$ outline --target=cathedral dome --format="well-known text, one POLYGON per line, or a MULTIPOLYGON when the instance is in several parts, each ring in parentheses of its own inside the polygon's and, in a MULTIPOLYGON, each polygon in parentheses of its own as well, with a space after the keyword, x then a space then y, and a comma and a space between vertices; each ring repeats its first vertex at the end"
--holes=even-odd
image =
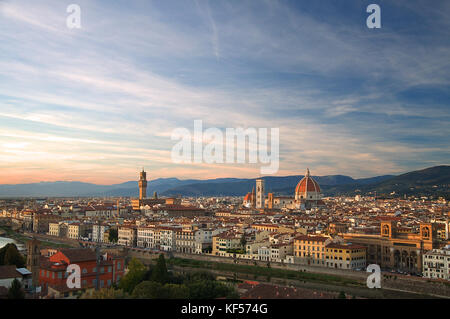
POLYGON ((299 183, 297 185, 295 191, 295 199, 299 200, 300 199, 306 199, 306 200, 310 199, 317 200, 320 195, 321 190, 320 189, 319 185, 310 175, 309 170, 308 168, 305 177, 301 179, 299 183))

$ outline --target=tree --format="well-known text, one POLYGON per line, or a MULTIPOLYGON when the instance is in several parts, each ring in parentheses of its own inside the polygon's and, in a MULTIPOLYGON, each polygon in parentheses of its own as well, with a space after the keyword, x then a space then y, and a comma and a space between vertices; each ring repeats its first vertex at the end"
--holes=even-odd
POLYGON ((189 299, 211 299, 223 297, 228 297, 236 295, 234 289, 220 282, 209 280, 201 280, 203 281, 198 281, 186 284, 189 289, 189 299))
POLYGON ((338 299, 346 299, 346 296, 344 292, 342 291, 341 291, 338 296, 338 299))
POLYGON ((114 228, 110 228, 112 229, 109 229, 109 233, 108 238, 109 241, 115 243, 118 241, 118 229, 114 228))
POLYGON ((183 284, 162 284, 158 282, 150 281, 144 281, 135 287, 132 296, 133 298, 142 299, 185 299, 189 298, 189 289, 183 284))
POLYGON ((119 284, 119 288, 123 289, 127 293, 131 294, 137 285, 144 280, 147 270, 147 268, 140 261, 135 258, 132 258, 128 266, 128 271, 126 275, 120 280, 119 284))
POLYGON ((3 253, 2 264, 5 265, 14 265, 18 268, 21 268, 25 266, 25 260, 18 250, 15 244, 8 244, 3 248, 6 248, 3 253))
POLYGON ((166 264, 165 259, 163 254, 160 254, 158 258, 156 266, 152 269, 152 276, 151 274, 152 281, 158 282, 163 284, 168 282, 169 281, 169 277, 166 264))
POLYGON ((21 287, 19 280, 15 279, 14 279, 12 283, 10 289, 9 287, 7 298, 10 299, 24 299, 25 297, 25 295, 21 287))
POLYGON ((143 281, 134 288, 132 295, 133 298, 138 299, 154 299, 158 298, 162 288, 162 286, 160 283, 151 281, 143 281))
POLYGON ((107 288, 103 288, 99 290, 91 292, 86 292, 79 298, 82 299, 124 299, 128 297, 126 293, 122 290, 121 289, 107 288))
POLYGON ((246 236, 242 236, 240 242, 240 244, 243 248, 245 251, 247 241, 245 237, 246 236))

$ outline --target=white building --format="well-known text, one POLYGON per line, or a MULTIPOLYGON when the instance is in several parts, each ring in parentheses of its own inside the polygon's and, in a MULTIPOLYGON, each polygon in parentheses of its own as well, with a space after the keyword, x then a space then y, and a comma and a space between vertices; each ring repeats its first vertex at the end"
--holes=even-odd
POLYGON ((147 248, 156 249, 159 244, 159 236, 157 236, 158 231, 153 227, 143 226, 139 226, 137 229, 137 247, 142 248, 147 248))
POLYGON ((434 249, 424 254, 423 259, 423 276, 427 278, 440 279, 450 280, 450 245, 445 248, 441 249, 434 249))
POLYGON ((92 241, 97 242, 104 242, 104 238, 105 232, 107 232, 109 230, 109 226, 104 224, 94 224, 92 227, 92 241))

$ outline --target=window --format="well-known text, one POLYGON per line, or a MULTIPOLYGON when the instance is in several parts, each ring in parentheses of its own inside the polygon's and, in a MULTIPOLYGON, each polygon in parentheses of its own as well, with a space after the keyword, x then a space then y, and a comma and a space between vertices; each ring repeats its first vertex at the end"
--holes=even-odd
MULTIPOLYGON (((121 268, 121 264, 119 261, 117 264, 117 269, 120 270, 121 268)), ((218 248, 218 247, 217 246, 217 248, 218 248)))
POLYGON ((85 274, 87 273, 87 269, 85 268, 83 268, 82 273, 85 274))
POLYGON ((62 279, 62 272, 58 272, 58 279, 62 279))

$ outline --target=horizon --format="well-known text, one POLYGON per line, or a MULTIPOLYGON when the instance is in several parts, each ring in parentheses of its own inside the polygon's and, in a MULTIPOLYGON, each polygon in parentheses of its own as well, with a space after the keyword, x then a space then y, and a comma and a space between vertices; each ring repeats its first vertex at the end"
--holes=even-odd
MULTIPOLYGON (((218 177, 199 179, 201 178, 180 178, 172 176, 170 177, 159 177, 151 179, 147 179, 149 182, 161 179, 170 179, 174 178, 181 181, 190 180, 197 180, 201 181, 219 179, 247 179, 251 180, 260 178, 271 177, 278 177, 280 178, 285 177, 302 176, 306 176, 303 174, 293 174, 291 175, 264 175, 256 177, 245 178, 241 177, 218 177)), ((355 177, 350 175, 340 174, 331 174, 323 175, 311 174, 312 177, 337 176, 342 176, 349 177, 355 180, 370 178, 374 178, 382 176, 386 176, 390 175, 393 176, 397 176, 408 173, 427 169, 437 167, 441 167, 450 166, 450 164, 440 164, 435 166, 422 168, 415 170, 411 171, 407 171, 396 174, 384 174, 372 176, 362 177, 355 177)), ((130 182, 138 182, 138 177, 134 180, 132 179, 110 184, 101 184, 89 182, 78 180, 63 180, 45 181, 41 181, 29 183, 20 183, 12 184, 4 183, 0 184, 1 185, 11 185, 34 184, 43 183, 74 182, 85 183, 97 185, 102 186, 110 186, 122 184, 130 182)), ((145 172, 148 173, 148 171, 145 172)))
POLYGON ((150 176, 157 178, 209 179, 214 178, 252 178, 259 175, 261 163, 176 163, 170 156, 174 146, 173 133, 178 127, 192 131, 196 120, 202 120, 204 129, 251 128, 279 128, 279 169, 273 176, 299 175, 309 166, 315 176, 339 174, 359 178, 398 174, 446 163, 450 157, 450 58, 450 37, 448 31, 449 2, 406 1, 382 2, 382 28, 370 30, 366 24, 368 1, 346 2, 324 1, 246 1, 238 2, 201 0, 152 2, 118 0, 111 4, 96 0, 79 0, 81 27, 72 29, 66 26, 68 4, 55 0, 0 1, 0 37, 3 49, 0 56, 0 184, 19 184, 46 181, 79 181, 101 185, 110 185, 136 179, 137 167, 148 167, 150 176))

